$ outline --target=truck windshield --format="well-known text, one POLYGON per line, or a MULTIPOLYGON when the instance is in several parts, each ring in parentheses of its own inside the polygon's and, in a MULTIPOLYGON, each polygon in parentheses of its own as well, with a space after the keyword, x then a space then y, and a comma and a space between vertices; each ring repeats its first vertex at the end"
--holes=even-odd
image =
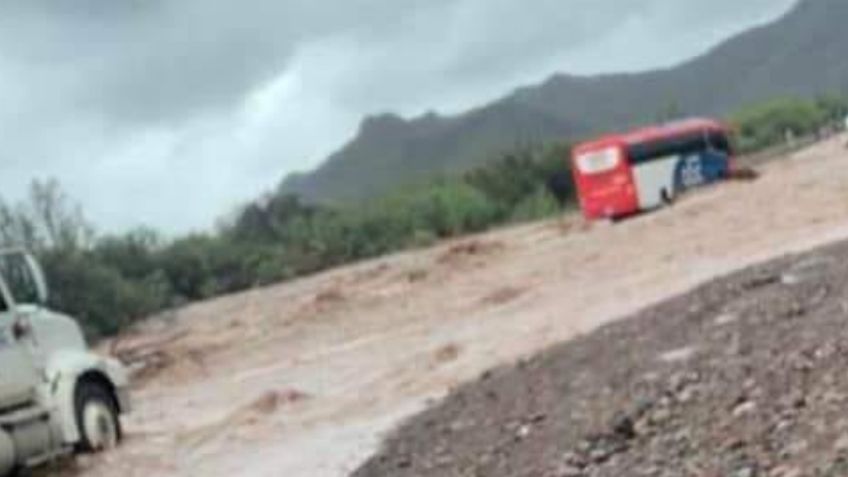
MULTIPOLYGON (((15 303, 22 304, 33 304, 38 303, 38 288, 29 266, 23 254, 12 253, 0 255, 0 275, 5 283, 8 291, 15 303)), ((9 309, 5 297, 3 297, 2 309, 9 309)))

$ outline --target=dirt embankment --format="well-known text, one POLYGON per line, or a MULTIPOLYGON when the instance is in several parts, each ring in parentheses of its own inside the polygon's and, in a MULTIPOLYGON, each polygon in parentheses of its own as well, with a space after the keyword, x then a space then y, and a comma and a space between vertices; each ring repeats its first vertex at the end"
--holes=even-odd
POLYGON ((711 283, 571 342, 551 349, 531 359, 487 373, 478 382, 459 388, 447 400, 407 423, 354 477, 412 476, 561 477, 681 476, 704 477, 737 476, 848 476, 848 322, 848 246, 847 242, 807 254, 785 258, 711 283))
POLYGON ((134 390, 135 412, 126 422, 127 445, 101 462, 81 464, 84 476, 279 476, 338 477, 350 474, 378 448, 381 438, 403 420, 490 368, 519 359, 597 328, 714 277, 771 258, 848 237, 848 155, 842 145, 844 138, 835 138, 767 166, 756 182, 723 184, 683 198, 675 207, 612 226, 582 228, 571 218, 511 228, 352 266, 301 280, 193 305, 149 322, 135 335, 125 337, 119 348, 136 350, 156 365, 134 390))

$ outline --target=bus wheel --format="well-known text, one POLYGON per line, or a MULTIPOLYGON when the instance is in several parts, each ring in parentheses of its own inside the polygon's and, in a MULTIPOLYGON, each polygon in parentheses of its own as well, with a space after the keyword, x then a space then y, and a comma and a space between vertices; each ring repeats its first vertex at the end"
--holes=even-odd
POLYGON ((673 192, 669 192, 669 191, 670 190, 663 188, 660 193, 662 202, 666 205, 668 206, 673 205, 673 204, 675 200, 675 196, 673 192))

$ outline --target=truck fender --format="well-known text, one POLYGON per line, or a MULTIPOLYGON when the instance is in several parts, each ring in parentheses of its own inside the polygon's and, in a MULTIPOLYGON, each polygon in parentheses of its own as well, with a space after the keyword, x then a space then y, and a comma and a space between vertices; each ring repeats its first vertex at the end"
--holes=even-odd
POLYGON ((56 353, 46 363, 45 371, 48 385, 46 391, 49 395, 46 400, 54 410, 66 444, 76 444, 82 438, 76 422, 75 395, 77 385, 81 378, 85 377, 103 380, 110 385, 114 393, 119 412, 124 413, 129 411, 129 404, 126 395, 129 379, 126 371, 120 363, 113 359, 101 357, 88 352, 80 351, 67 350, 56 353))

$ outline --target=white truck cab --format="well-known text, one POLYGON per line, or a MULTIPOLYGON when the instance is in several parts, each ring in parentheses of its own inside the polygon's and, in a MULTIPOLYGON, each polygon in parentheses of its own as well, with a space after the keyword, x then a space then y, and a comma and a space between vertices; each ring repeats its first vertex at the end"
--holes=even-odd
POLYGON ((123 366, 115 360, 99 356, 89 351, 79 325, 70 318, 46 308, 47 288, 41 268, 32 255, 21 249, 0 249, 0 477, 6 477, 21 469, 38 465, 61 455, 76 451, 95 452, 115 447, 121 439, 120 415, 129 411, 128 376, 123 366))

